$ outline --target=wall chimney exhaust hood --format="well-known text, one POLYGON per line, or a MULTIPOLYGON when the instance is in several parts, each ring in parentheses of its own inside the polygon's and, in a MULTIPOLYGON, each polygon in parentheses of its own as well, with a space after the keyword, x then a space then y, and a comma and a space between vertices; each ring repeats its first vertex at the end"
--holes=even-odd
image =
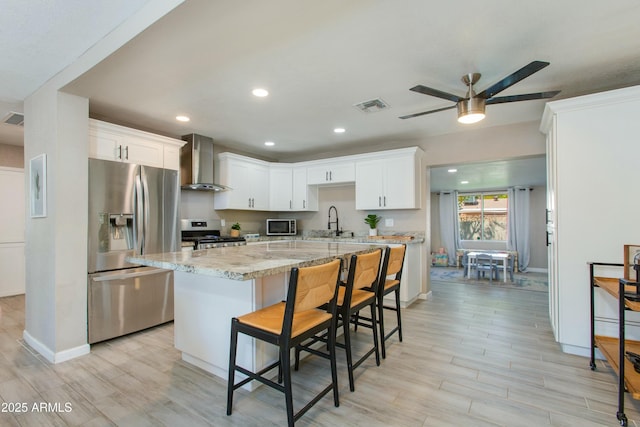
POLYGON ((214 191, 222 191, 229 190, 228 187, 214 183, 214 163, 213 140, 212 138, 196 134, 183 135, 181 139, 188 142, 181 148, 180 155, 181 188, 187 190, 214 191))

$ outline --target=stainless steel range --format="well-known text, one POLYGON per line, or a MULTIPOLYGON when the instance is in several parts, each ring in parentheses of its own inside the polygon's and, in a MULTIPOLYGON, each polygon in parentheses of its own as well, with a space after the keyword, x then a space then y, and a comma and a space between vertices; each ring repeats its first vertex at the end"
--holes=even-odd
POLYGON ((246 245, 246 240, 242 237, 238 237, 222 236, 220 231, 222 222, 218 219, 181 219, 182 242, 192 242, 195 249, 206 249, 222 247, 246 245))

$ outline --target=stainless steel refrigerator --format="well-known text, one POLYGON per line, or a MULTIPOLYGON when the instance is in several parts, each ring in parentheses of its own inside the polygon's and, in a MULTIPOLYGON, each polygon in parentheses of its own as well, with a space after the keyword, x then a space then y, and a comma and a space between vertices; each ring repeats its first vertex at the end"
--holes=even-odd
POLYGON ((173 271, 134 265, 125 261, 126 256, 134 254, 147 254, 178 251, 180 244, 179 213, 179 177, 177 171, 105 160, 89 159, 88 284, 88 342, 94 343, 130 333, 173 320, 173 271))

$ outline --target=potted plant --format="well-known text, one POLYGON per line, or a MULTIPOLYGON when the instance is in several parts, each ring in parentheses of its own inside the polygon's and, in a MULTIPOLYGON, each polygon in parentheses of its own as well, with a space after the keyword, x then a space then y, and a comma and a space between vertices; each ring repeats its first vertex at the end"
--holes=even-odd
POLYGON ((240 234, 241 227, 239 223, 237 222, 231 226, 230 235, 232 237, 238 237, 240 234))
POLYGON ((383 218, 375 214, 370 214, 364 218, 364 222, 368 224, 370 228, 369 233, 370 236, 376 236, 377 234, 377 226, 378 222, 383 218))

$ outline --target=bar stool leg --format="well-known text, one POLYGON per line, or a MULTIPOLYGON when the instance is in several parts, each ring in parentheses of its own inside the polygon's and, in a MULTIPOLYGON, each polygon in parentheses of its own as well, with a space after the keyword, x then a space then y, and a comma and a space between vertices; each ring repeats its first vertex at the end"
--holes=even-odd
POLYGON ((380 356, 379 347, 378 330, 375 326, 377 323, 376 314, 375 303, 370 305, 370 308, 373 328, 372 326, 372 330, 374 341, 374 350, 376 362, 376 366, 380 366, 380 356))
POLYGON ((353 367, 351 347, 350 334, 350 326, 349 319, 344 319, 343 315, 343 333, 345 341, 345 347, 347 363, 350 391, 353 392, 355 391, 353 371, 353 367))
MULTIPOLYGON (((384 312, 383 297, 379 297, 377 302, 378 312, 378 319, 381 341, 381 346, 380 344, 381 349, 382 359, 386 358, 385 330, 384 327, 384 312)), ((375 323, 374 326, 375 328, 375 323)))
POLYGON ((400 301, 400 290, 399 288, 395 290, 396 306, 397 321, 399 341, 401 342, 403 341, 402 330, 401 312, 400 301))
POLYGON ((280 363, 283 376, 284 384, 284 390, 286 407, 288 426, 293 427, 295 422, 294 415, 292 394, 291 377, 290 354, 288 347, 283 345, 280 349, 280 363))
POLYGON ((336 348, 336 329, 337 328, 333 327, 328 330, 329 351, 331 370, 333 384, 334 406, 339 408, 338 376, 337 378, 336 348))
POLYGON ((234 390, 235 373, 236 361, 237 345, 238 331, 233 320, 232 323, 231 340, 230 347, 230 351, 228 377, 227 404, 227 415, 231 415, 232 413, 233 394, 234 390))

